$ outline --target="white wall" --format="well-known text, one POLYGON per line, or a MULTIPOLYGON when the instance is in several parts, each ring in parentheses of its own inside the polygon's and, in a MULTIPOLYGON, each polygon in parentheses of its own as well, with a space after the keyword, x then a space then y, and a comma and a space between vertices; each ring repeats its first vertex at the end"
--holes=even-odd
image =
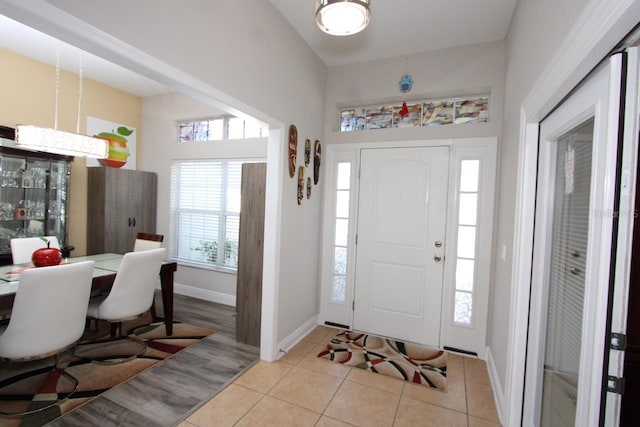
MULTIPOLYGON (((233 107, 268 121, 271 126, 296 124, 300 138, 322 139, 326 67, 267 0, 194 0, 177 2, 168 0, 147 1, 115 0, 107 2, 88 2, 81 0, 51 0, 47 2, 135 48, 197 79, 209 89, 213 88, 232 100, 233 107)), ((279 187, 270 191, 282 194, 282 201, 277 208, 281 228, 273 243, 276 252, 267 255, 275 258, 274 279, 278 288, 276 307, 277 341, 281 341, 316 315, 320 220, 320 187, 314 188, 314 197, 298 206, 296 200, 296 180, 288 177, 287 163, 283 161, 274 181, 279 187)), ((112 51, 107 59, 125 66, 129 66, 112 51)), ((286 132, 282 132, 279 147, 286 147, 286 132)), ((105 56, 94 44, 86 50, 105 56)), ((64 30, 59 28, 58 38, 64 39, 64 30)), ((141 135, 143 147, 147 140, 141 135)), ((27 23, 37 27, 39 22, 27 23)), ((298 156, 300 166, 302 156, 298 156)))
POLYGON ((488 339, 496 370, 503 391, 505 387, 508 348, 510 297, 514 285, 511 281, 512 265, 512 246, 514 231, 514 218, 520 131, 520 118, 522 102, 538 79, 543 78, 542 73, 560 43, 566 36, 588 0, 568 0, 560 2, 553 0, 519 0, 507 38, 505 93, 503 128, 500 149, 500 170, 498 200, 497 239, 497 249, 504 245, 507 249, 507 256, 505 262, 495 256, 494 273, 494 289, 488 339))
MULTIPOLYGON (((143 140, 138 151, 138 169, 156 172, 158 176, 157 221, 157 232, 165 236, 165 245, 169 246, 170 240, 169 218, 170 212, 170 171, 172 160, 183 159, 231 159, 246 158, 266 160, 267 150, 267 138, 199 143, 178 143, 178 121, 214 117, 223 113, 218 109, 181 94, 176 93, 144 98, 142 106, 142 125, 140 130, 143 140)), ((219 302, 225 302, 236 295, 236 274, 218 272, 205 269, 180 266, 175 275, 175 283, 213 292, 210 297, 219 302)))

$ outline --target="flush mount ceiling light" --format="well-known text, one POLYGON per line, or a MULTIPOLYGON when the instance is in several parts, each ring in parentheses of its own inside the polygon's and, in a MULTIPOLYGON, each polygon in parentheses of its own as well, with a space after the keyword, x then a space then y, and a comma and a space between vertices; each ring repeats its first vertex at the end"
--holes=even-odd
POLYGON ((321 30, 329 34, 339 36, 344 36, 358 33, 364 29, 369 24, 370 18, 370 0, 316 0, 316 23, 321 30))

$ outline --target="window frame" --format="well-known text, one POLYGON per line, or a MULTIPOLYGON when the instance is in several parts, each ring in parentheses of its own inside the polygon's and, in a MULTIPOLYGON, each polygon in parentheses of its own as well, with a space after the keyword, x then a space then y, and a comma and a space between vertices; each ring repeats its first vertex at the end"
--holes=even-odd
POLYGON ((254 136, 247 136, 247 122, 252 119, 228 115, 219 115, 221 116, 207 117, 199 119, 179 120, 176 123, 178 135, 178 144, 201 143, 227 141, 235 141, 259 138, 266 138, 269 132, 269 128, 266 124, 254 119, 255 123, 260 124, 260 135, 254 136), (222 137, 219 139, 183 139, 181 130, 184 125, 202 122, 212 122, 222 120, 222 137), (242 137, 236 137, 230 138, 229 133, 230 125, 231 121, 237 119, 242 119, 242 137))
MULTIPOLYGON (((213 214, 220 217, 220 225, 218 226, 216 242, 222 242, 225 247, 227 242, 227 217, 232 216, 238 218, 238 240, 239 238, 239 220, 241 212, 241 199, 238 199, 238 213, 229 211, 227 198, 229 186, 228 164, 233 163, 249 163, 264 162, 264 159, 256 158, 209 158, 207 159, 175 159, 171 161, 170 184, 170 199, 169 208, 170 212, 169 227, 169 233, 168 258, 180 265, 226 273, 237 274, 237 261, 235 267, 224 264, 224 255, 221 262, 218 258, 216 263, 201 261, 179 256, 180 237, 179 232, 179 211, 193 211, 193 208, 180 208, 176 206, 180 195, 180 186, 181 177, 177 176, 176 168, 183 164, 193 163, 210 164, 222 164, 222 187, 219 192, 223 205, 220 210, 213 214)), ((240 191, 242 175, 240 166, 240 191)), ((208 211, 199 208, 198 212, 208 211)))

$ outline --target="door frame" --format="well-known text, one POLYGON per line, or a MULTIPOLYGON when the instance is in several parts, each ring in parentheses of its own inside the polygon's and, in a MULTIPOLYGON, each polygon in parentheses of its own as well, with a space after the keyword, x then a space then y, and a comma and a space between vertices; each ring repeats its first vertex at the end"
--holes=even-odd
POLYGON ((529 347, 527 353, 527 369, 525 379, 524 426, 534 425, 540 406, 539 395, 542 385, 542 369, 544 361, 544 343, 546 327, 547 294, 547 278, 552 234, 556 165, 555 140, 590 117, 595 117, 590 180, 588 240, 585 257, 584 301, 582 314, 581 345, 579 362, 580 374, 577 386, 578 398, 576 412, 576 425, 596 425, 599 417, 599 399, 601 384, 608 304, 609 282, 611 271, 611 252, 615 237, 611 234, 614 228, 614 213, 616 187, 606 183, 615 183, 617 175, 618 133, 619 86, 623 59, 618 55, 595 72, 542 123, 548 133, 540 133, 539 151, 538 186, 536 209, 535 243, 532 270, 529 318, 529 347))
MULTIPOLYGON (((497 137, 458 139, 337 144, 328 144, 325 148, 326 179, 323 197, 323 232, 320 283, 320 310, 317 323, 328 323, 352 327, 352 302, 354 293, 355 241, 355 232, 357 228, 358 170, 360 163, 360 150, 374 148, 401 148, 450 146, 449 186, 446 242, 454 242, 457 237, 458 195, 451 189, 457 189, 459 184, 459 165, 462 160, 481 159, 479 198, 478 229, 476 242, 477 264, 475 278, 478 285, 474 303, 478 309, 474 316, 473 327, 459 325, 447 320, 453 318, 455 274, 455 263, 445 261, 440 329, 440 347, 461 348, 461 343, 471 343, 465 350, 475 352, 479 358, 485 359, 487 354, 486 342, 490 288, 493 256, 495 251, 493 231, 494 219, 497 151, 497 137), (347 283, 344 302, 331 302, 330 287, 332 282, 335 227, 335 217, 336 163, 345 161, 352 165, 351 173, 350 219, 348 238, 347 283), (478 250, 482 241, 482 250, 478 250)), ((455 258, 455 244, 445 244, 445 260, 455 258)))
MULTIPOLYGON (((520 105, 520 131, 517 176, 511 281, 514 290, 510 293, 509 333, 507 340, 506 368, 503 391, 498 382, 496 391, 498 412, 504 425, 520 425, 522 421, 522 410, 526 354, 530 281, 532 261, 535 196, 537 177, 538 130, 540 122, 600 61, 611 50, 615 47, 636 24, 640 11, 640 0, 629 0, 613 2, 603 2, 592 0, 587 4, 569 32, 570 36, 562 43, 520 105)), ((490 366, 496 376, 496 367, 490 366)))

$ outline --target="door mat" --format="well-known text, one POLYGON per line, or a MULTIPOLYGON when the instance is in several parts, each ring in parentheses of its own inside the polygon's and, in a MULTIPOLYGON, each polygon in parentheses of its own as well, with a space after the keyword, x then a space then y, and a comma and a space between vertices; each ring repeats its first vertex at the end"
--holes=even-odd
POLYGON ((446 390, 447 352, 416 344, 376 336, 358 332, 342 331, 328 342, 326 349, 320 352, 317 357, 325 358, 331 361, 400 379, 444 391, 446 390))
MULTIPOLYGON (((134 333, 137 338, 147 343, 147 348, 144 353, 123 363, 112 365, 97 364, 86 358, 75 356, 69 351, 61 358, 60 365, 79 380, 79 388, 70 398, 61 404, 38 413, 20 418, 0 418, 0 427, 27 426, 41 426, 92 400, 108 390, 131 379, 155 365, 214 333, 213 330, 175 321, 171 337, 166 335, 164 322, 146 323, 136 321, 123 323, 123 331, 134 333)), ((71 383, 52 369, 53 358, 37 361, 0 364, 0 410, 7 412, 15 412, 42 407, 58 398, 64 398, 72 388, 71 383)), ((136 354, 140 349, 139 345, 128 340, 119 340, 108 344, 97 344, 95 350, 91 352, 91 359, 104 360, 122 358, 136 354)), ((105 321, 97 331, 86 330, 83 339, 99 339, 109 336, 109 326, 105 321)))

